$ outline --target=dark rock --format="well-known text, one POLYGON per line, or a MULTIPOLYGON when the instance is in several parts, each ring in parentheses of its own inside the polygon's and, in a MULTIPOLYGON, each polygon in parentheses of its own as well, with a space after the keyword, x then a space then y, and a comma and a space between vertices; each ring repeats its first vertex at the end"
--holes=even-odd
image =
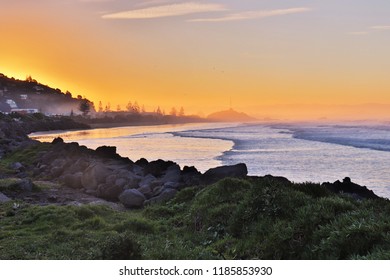
POLYGON ((147 176, 143 177, 141 181, 140 181, 138 185, 140 186, 138 187, 151 187, 152 189, 152 185, 153 187, 155 180, 156 182, 156 177, 152 176, 154 175, 148 174, 147 176))
POLYGON ((118 199, 119 195, 123 192, 123 188, 120 187, 116 185, 112 185, 102 184, 98 186, 98 196, 101 198, 111 201, 118 201, 118 199))
POLYGON ((99 162, 95 162, 88 167, 83 174, 82 178, 81 179, 82 186, 87 189, 97 189, 98 185, 104 183, 109 175, 111 175, 111 170, 108 169, 103 163, 99 162))
POLYGON ((128 182, 129 181, 124 178, 118 178, 117 180, 116 178, 114 185, 120 187, 122 190, 125 187, 128 182))
POLYGON ((52 144, 56 145, 57 144, 63 144, 64 142, 64 140, 60 137, 56 137, 58 138, 53 139, 52 144))
POLYGON ((266 175, 262 178, 266 179, 284 184, 291 184, 291 181, 284 177, 278 176, 266 175))
POLYGON ((349 177, 345 177, 347 178, 344 178, 343 182, 337 181, 333 183, 323 183, 322 185, 332 192, 337 193, 347 193, 352 195, 355 197, 363 198, 368 199, 375 199, 380 198, 371 190, 370 190, 365 186, 361 186, 357 184, 353 183, 349 177))
POLYGON ((144 158, 142 158, 138 160, 134 163, 137 165, 141 167, 145 167, 147 166, 149 162, 144 158))
POLYGON ((50 171, 50 173, 53 178, 57 178, 61 176, 64 171, 64 168, 62 167, 53 167, 50 171))
POLYGON ((101 146, 96 149, 96 154, 99 156, 106 158, 118 158, 119 156, 116 151, 117 148, 114 146, 101 146))
POLYGON ((25 169, 23 165, 19 162, 13 162, 15 163, 11 163, 9 166, 11 169, 21 171, 25 169))
POLYGON ((200 172, 193 166, 184 166, 183 170, 182 171, 182 175, 190 174, 194 174, 199 173, 200 175, 200 172))
POLYGON ((0 191, 0 203, 2 203, 10 201, 11 199, 2 193, 0 191))
POLYGON ((179 165, 175 164, 175 165, 170 166, 166 171, 164 175, 160 180, 162 183, 173 182, 179 182, 181 179, 181 170, 179 165))
POLYGON ((11 185, 12 188, 17 189, 23 191, 31 192, 33 189, 33 184, 31 180, 29 179, 21 179, 11 185))
POLYGON ((122 192, 119 197, 120 202, 127 208, 138 208, 142 207, 144 202, 146 199, 144 195, 139 191, 135 189, 130 189, 122 192))
POLYGON ((248 172, 246 164, 242 163, 239 164, 230 166, 223 166, 210 169, 204 173, 201 177, 202 182, 205 184, 211 184, 216 182, 224 178, 231 177, 242 178, 246 176, 248 172))
POLYGON ((66 174, 62 179, 63 183, 67 186, 71 188, 77 189, 81 189, 83 186, 81 182, 81 178, 82 178, 83 174, 82 172, 78 172, 74 174, 66 174))
POLYGON ((176 189, 176 190, 180 188, 181 186, 181 184, 176 182, 168 182, 163 185, 164 189, 176 189))
POLYGON ((142 193, 145 197, 149 199, 150 198, 153 196, 153 191, 151 187, 149 186, 143 186, 145 187, 138 188, 138 191, 142 193))
POLYGON ((158 177, 162 175, 170 166, 175 165, 177 164, 171 161, 166 161, 159 159, 160 160, 153 161, 148 164, 144 169, 145 174, 151 174, 154 176, 158 177))
POLYGON ((145 201, 144 205, 150 205, 158 203, 162 203, 172 199, 173 198, 174 198, 177 193, 177 190, 173 189, 164 189, 159 195, 150 199, 146 201, 145 201))

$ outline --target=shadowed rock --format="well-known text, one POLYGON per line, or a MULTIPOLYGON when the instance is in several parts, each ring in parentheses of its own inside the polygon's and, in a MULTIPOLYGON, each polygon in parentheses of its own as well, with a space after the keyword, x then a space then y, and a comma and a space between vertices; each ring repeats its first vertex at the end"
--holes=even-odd
POLYGON ((376 199, 379 198, 372 190, 370 190, 365 186, 361 186, 357 184, 353 183, 349 177, 343 178, 343 182, 337 181, 333 183, 323 183, 322 185, 326 187, 329 190, 335 193, 346 193, 354 195, 360 198, 376 199))
POLYGON ((2 203, 10 201, 11 199, 2 193, 0 191, 0 203, 2 203))
POLYGON ((202 182, 205 184, 212 184, 224 178, 231 177, 242 178, 246 176, 248 172, 246 164, 242 163, 239 164, 230 166, 222 166, 210 169, 204 173, 201 177, 202 182))
POLYGON ((139 208, 143 206, 144 202, 146 199, 144 195, 139 191, 135 189, 129 189, 122 192, 119 197, 120 202, 127 208, 139 208))
POLYGON ((156 177, 158 177, 164 174, 164 173, 170 166, 175 165, 177 164, 171 161, 166 161, 159 159, 160 160, 153 161, 148 164, 144 169, 145 174, 151 174, 156 177))

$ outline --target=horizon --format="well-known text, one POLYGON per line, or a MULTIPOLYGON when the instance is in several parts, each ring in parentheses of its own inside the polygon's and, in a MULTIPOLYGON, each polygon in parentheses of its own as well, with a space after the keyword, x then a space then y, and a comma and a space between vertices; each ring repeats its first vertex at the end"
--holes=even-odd
POLYGON ((156 1, 82 0, 56 1, 42 0, 34 1, 21 0, 2 3, 0 23, 3 28, 0 50, 1 72, 8 76, 23 79, 29 75, 41 83, 85 96, 97 105, 100 101, 124 107, 128 101, 142 103, 150 111, 159 106, 166 109, 184 107, 187 114, 205 115, 232 107, 237 111, 246 113, 257 118, 320 119, 389 119, 390 85, 387 75, 390 71, 390 58, 387 52, 390 46, 390 24, 386 10, 390 4, 382 0, 366 1, 361 0, 329 1, 322 0, 312 3, 303 0, 253 1, 240 2, 228 0, 202 1, 180 1, 162 0, 156 1))

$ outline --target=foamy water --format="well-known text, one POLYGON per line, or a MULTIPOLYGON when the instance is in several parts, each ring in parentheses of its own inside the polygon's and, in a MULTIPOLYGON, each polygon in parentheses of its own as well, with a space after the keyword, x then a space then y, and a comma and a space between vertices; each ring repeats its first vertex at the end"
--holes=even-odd
POLYGON ((235 126, 224 124, 193 124, 188 125, 116 128, 51 134, 34 134, 33 138, 43 141, 50 141, 57 136, 63 137, 67 142, 76 141, 91 148, 95 148, 102 145, 110 145, 117 146, 118 153, 133 160, 143 157, 149 160, 162 159, 175 161, 182 166, 187 165, 196 167, 201 171, 224 164, 234 164, 242 162, 247 164, 250 175, 261 175, 271 174, 277 176, 283 176, 295 182, 332 182, 350 176, 355 183, 367 186, 379 195, 390 198, 390 127, 386 125, 346 125, 286 124, 258 124, 235 126))

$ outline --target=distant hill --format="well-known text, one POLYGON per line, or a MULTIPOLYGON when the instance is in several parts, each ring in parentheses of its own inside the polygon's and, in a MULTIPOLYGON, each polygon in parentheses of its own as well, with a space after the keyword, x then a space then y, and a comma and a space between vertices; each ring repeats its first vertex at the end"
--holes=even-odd
POLYGON ((37 111, 49 115, 68 115, 72 113, 79 114, 81 113, 79 109, 81 103, 87 103, 90 105, 91 111, 94 111, 92 102, 79 96, 77 98, 73 98, 70 92, 63 93, 60 89, 55 89, 40 83, 30 77, 23 81, 14 78, 10 78, 0 73, 0 112, 7 113, 13 111, 27 110, 31 112, 35 112, 37 111))
POLYGON ((213 113, 207 116, 207 119, 214 121, 218 121, 235 122, 246 122, 255 121, 256 119, 242 112, 238 112, 230 108, 229 110, 221 111, 213 113))

